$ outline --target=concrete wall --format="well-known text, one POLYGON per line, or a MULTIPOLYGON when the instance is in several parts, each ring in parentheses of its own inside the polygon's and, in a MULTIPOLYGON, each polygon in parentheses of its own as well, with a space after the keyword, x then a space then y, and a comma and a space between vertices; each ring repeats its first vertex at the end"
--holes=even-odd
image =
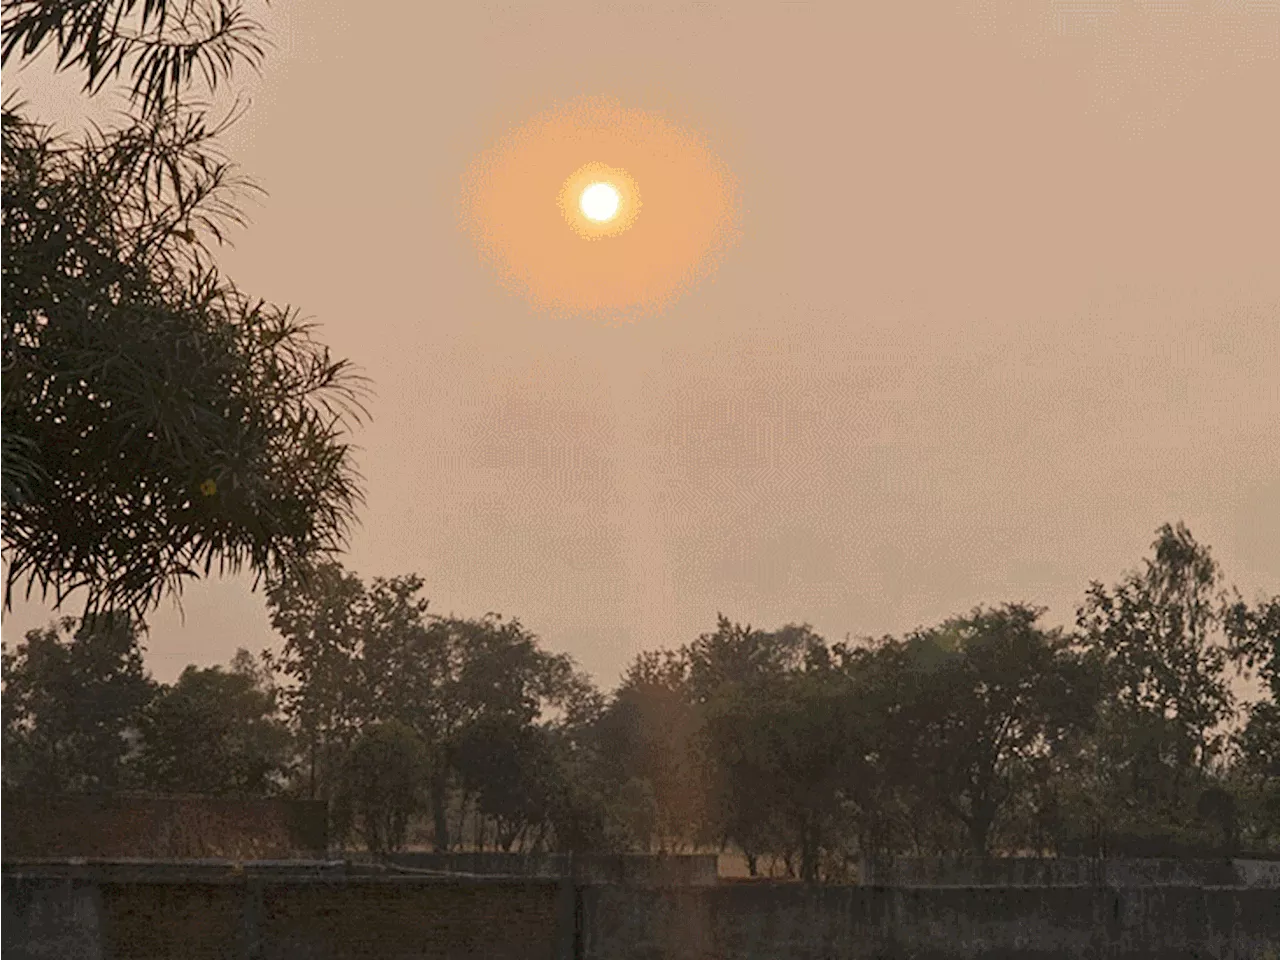
POLYGON ((272 799, 240 799, 188 796, 163 797, 118 795, 34 796, 6 796, 3 801, 3 858, 130 857, 171 858, 223 857, 245 859, 323 855, 327 844, 327 808, 323 801, 272 799))
POLYGON ((3 912, 0 933, 2 937, 2 952, 4 956, 74 960, 103 960, 100 886, 87 880, 54 881, 38 884, 11 883, 7 876, 3 881, 3 912))
POLYGON ((465 960, 572 960, 574 917, 573 888, 555 882, 445 881, 371 877, 211 880, 126 882, 7 876, 3 880, 3 955, 6 960, 163 960, 217 958, 240 960, 334 960, 373 958, 465 960))
POLYGON ((663 889, 573 885, 566 881, 314 875, 293 877, 250 871, 231 877, 208 873, 127 878, 119 870, 108 879, 5 869, 2 949, 7 960, 43 957, 81 960, 221 957, 233 960, 345 960, 349 958, 591 960, 1084 960, 1257 960, 1280 958, 1280 889, 1179 887, 935 888, 828 887, 752 884, 663 889))
POLYGON ((631 886, 709 886, 718 883, 717 855, 590 855, 571 858, 563 854, 508 854, 493 852, 465 852, 443 853, 411 852, 392 855, 389 862, 409 868, 462 874, 558 878, 571 876, 585 884, 619 884, 631 886))
POLYGON ((1093 887, 1029 888, 807 888, 790 885, 735 885, 714 889, 657 891, 600 887, 583 890, 583 960, 862 960, 898 958, 921 960, 1076 960, 1106 957, 1115 960, 1257 960, 1280 957, 1280 891, 1173 887, 1121 890, 1093 887))
POLYGON ((1280 887, 1280 859, 1275 860, 1236 860, 1232 862, 1238 884, 1246 886, 1273 887, 1280 887))
POLYGON ((891 865, 873 866, 869 863, 862 865, 863 884, 873 885, 916 886, 1046 886, 1103 885, 1122 887, 1158 885, 1192 886, 1280 886, 1280 862, 1251 860, 1100 859, 1071 857, 1053 858, 997 858, 985 859, 962 857, 958 858, 896 858, 891 865))

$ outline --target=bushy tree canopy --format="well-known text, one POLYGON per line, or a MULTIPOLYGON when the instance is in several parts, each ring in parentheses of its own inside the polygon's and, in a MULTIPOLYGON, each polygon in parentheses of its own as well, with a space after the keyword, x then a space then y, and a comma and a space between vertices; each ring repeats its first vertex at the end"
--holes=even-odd
POLYGON ((175 9, 161 0, 31 0, 6 7, 4 56, 30 57, 52 42, 62 66, 84 69, 91 93, 132 62, 138 112, 121 127, 64 140, 10 101, 3 115, 3 392, 4 451, 3 540, 8 566, 5 603, 18 585, 61 603, 70 592, 83 589, 88 612, 115 607, 142 614, 191 577, 247 568, 256 575, 289 572, 342 544, 361 496, 347 431, 361 416, 362 383, 346 361, 332 358, 295 311, 249 297, 218 272, 208 251, 240 217, 237 202, 248 185, 216 148, 225 126, 180 98, 197 69, 209 86, 226 79, 237 60, 256 61, 253 25, 230 8, 185 4, 175 9))
POLYGON ((156 687, 144 670, 140 643, 141 623, 122 614, 101 614, 78 621, 68 617, 43 629, 30 630, 22 643, 3 653, 4 784, 42 792, 114 790, 131 785, 125 762, 136 746, 129 738, 136 733, 139 716, 153 695, 156 687))
POLYGON ((173 685, 162 686, 141 717, 141 780, 154 790, 178 793, 261 795, 273 792, 289 766, 289 735, 278 719, 275 689, 271 679, 246 650, 240 650, 228 670, 217 666, 206 668, 188 666, 173 685))

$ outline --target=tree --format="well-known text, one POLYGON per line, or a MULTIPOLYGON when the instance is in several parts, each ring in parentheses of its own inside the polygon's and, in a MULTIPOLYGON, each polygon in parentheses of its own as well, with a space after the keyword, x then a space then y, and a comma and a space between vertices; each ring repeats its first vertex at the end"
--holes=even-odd
POLYGON ((272 791, 284 775, 288 763, 289 733, 277 716, 276 692, 268 677, 248 651, 239 650, 229 670, 188 666, 175 684, 162 686, 145 713, 141 725, 141 755, 139 764, 148 787, 165 792, 215 794, 264 795, 272 791))
POLYGON ((637 840, 642 851, 647 854, 652 852, 654 838, 658 824, 658 806, 651 783, 645 779, 633 776, 624 783, 618 793, 618 813, 631 837, 637 840))
POLYGON ((561 852, 579 853, 626 850, 636 841, 644 849, 646 836, 651 843, 657 828, 657 810, 649 783, 639 788, 647 800, 641 807, 630 803, 625 784, 620 791, 610 775, 613 768, 602 732, 609 702, 587 676, 576 672, 567 685, 561 702, 541 724, 548 737, 553 767, 549 778, 551 793, 549 819, 551 847, 561 852))
MULTIPOLYGON (((596 730, 610 805, 618 808, 621 791, 629 781, 638 779, 648 783, 656 809, 654 833, 661 853, 671 845, 695 842, 708 818, 709 781, 703 717, 693 699, 688 680, 688 662, 680 652, 666 651, 641 653, 628 668, 598 724, 596 730)), ((645 838, 632 836, 631 843, 643 843, 645 838)))
POLYGON ((449 849, 451 829, 446 815, 455 778, 462 789, 462 813, 477 799, 516 836, 524 826, 547 819, 552 789, 539 765, 554 753, 545 745, 551 713, 559 712, 561 725, 579 723, 593 708, 592 688, 567 656, 547 654, 517 620, 506 621, 495 613, 479 619, 430 616, 418 576, 377 578, 369 585, 334 562, 314 567, 306 579, 276 582, 267 592, 273 624, 285 639, 284 651, 271 664, 291 681, 284 695, 285 710, 307 751, 309 791, 328 796, 335 763, 362 729, 376 723, 398 723, 414 732, 428 752, 431 808, 437 848, 449 849), (524 772, 491 762, 490 751, 520 746, 508 759, 524 772))
POLYGON ((1184 733, 1188 750, 1187 763, 1206 768, 1222 749, 1225 740, 1213 730, 1232 713, 1233 699, 1225 672, 1229 650, 1221 631, 1224 597, 1221 572, 1209 549, 1197 543, 1185 525, 1163 525, 1153 545, 1154 558, 1146 560, 1142 571, 1128 574, 1110 591, 1097 581, 1091 584, 1077 619, 1083 634, 1083 646, 1099 652, 1107 669, 1111 697, 1128 708, 1165 717, 1184 733))
POLYGON ((782 843, 788 855, 793 849, 798 856, 800 879, 816 883, 824 855, 833 853, 846 818, 845 801, 851 782, 863 776, 866 749, 847 678, 816 665, 753 685, 725 687, 709 706, 709 732, 718 769, 720 811, 726 835, 735 840, 745 853, 753 876, 759 854, 782 843))
POLYGON ((801 879, 817 880, 820 859, 834 837, 835 822, 843 816, 846 781, 862 752, 852 714, 847 678, 833 670, 827 644, 806 625, 788 625, 771 632, 735 624, 720 614, 715 632, 704 634, 681 651, 689 666, 689 688, 705 723, 704 760, 714 799, 707 826, 723 841, 734 841, 742 850, 754 876, 761 853, 797 854, 801 879))
POLYGON ((644 836, 652 837, 656 827, 656 810, 650 785, 644 784, 648 816, 640 823, 633 816, 640 808, 628 806, 626 788, 615 792, 600 745, 593 735, 599 732, 594 728, 571 740, 563 736, 555 737, 555 771, 550 821, 553 848, 561 852, 578 854, 594 852, 627 850, 636 840, 644 850, 644 836))
POLYGON ((1280 595, 1263 599, 1253 607, 1237 597, 1228 605, 1224 614, 1225 630, 1228 637, 1231 655, 1262 680, 1268 698, 1274 703, 1280 703, 1280 595))
POLYGON ((40 470, 34 457, 35 444, 28 438, 18 436, 10 430, 6 430, 0 437, 0 459, 4 463, 3 473, 0 477, 0 502, 18 504, 26 502, 30 496, 32 487, 40 475, 40 470))
POLYGON ((0 639, 0 790, 14 790, 21 776, 18 744, 22 731, 18 725, 22 720, 22 705, 18 700, 19 689, 14 683, 14 674, 18 659, 0 639))
POLYGON ((371 724, 353 743, 343 762, 336 806, 339 827, 351 826, 362 838, 370 851, 382 856, 403 848, 410 818, 421 806, 423 790, 427 777, 427 752, 420 738, 405 725, 392 722, 371 724))
POLYGON ((125 613, 103 613, 80 620, 66 618, 42 630, 31 630, 14 651, 3 651, 4 786, 43 792, 111 791, 131 785, 129 761, 144 708, 154 695, 154 685, 144 669, 139 637, 144 627, 125 613))
POLYGON ((189 86, 198 75, 209 89, 227 80, 240 62, 256 65, 262 56, 258 28, 235 3, 169 3, 164 0, 16 0, 5 8, 3 58, 27 59, 52 44, 59 68, 81 69, 91 94, 131 66, 136 113, 124 126, 65 141, 8 103, 3 116, 2 408, 4 424, 3 544, 7 557, 5 606, 18 586, 61 604, 72 591, 84 591, 86 612, 115 608, 141 615, 192 577, 247 568, 257 577, 289 573, 342 546, 361 495, 346 433, 362 417, 361 384, 346 361, 332 359, 296 312, 247 297, 214 267, 208 248, 241 219, 235 199, 248 185, 217 152, 217 141, 235 115, 220 123, 185 103, 189 86))
POLYGON ((1213 786, 1204 790, 1200 795, 1197 802, 1197 812, 1200 818, 1219 830, 1222 847, 1230 852, 1234 852, 1238 842, 1238 812, 1235 797, 1230 791, 1220 786, 1213 786))
MULTIPOLYGON (((542 733, 529 733, 531 728, 550 723, 553 712, 564 714, 581 703, 585 684, 569 656, 542 651, 537 636, 526 630, 517 619, 506 620, 500 615, 491 613, 481 618, 431 617, 427 630, 429 645, 436 651, 429 660, 432 682, 418 685, 430 694, 419 701, 412 714, 426 724, 430 741, 439 745, 449 764, 433 769, 432 799, 437 848, 448 849, 450 838, 444 807, 450 771, 461 773, 470 743, 482 742, 498 728, 526 738, 531 749, 543 750, 542 733)), ((471 800, 481 796, 482 782, 462 780, 461 811, 465 813, 471 800)), ((489 797, 499 797, 506 789, 494 780, 505 775, 489 766, 489 797)), ((526 779, 523 789, 542 793, 547 789, 526 779)))
POLYGON ((1228 609, 1221 571, 1208 548, 1198 543, 1184 524, 1162 525, 1152 546, 1154 555, 1110 589, 1094 581, 1077 616, 1080 647, 1097 659, 1104 677, 1105 693, 1091 750, 1095 796, 1091 802, 1113 847, 1152 851, 1196 842, 1195 798, 1215 781, 1229 742, 1223 723, 1233 715, 1234 700, 1226 671, 1232 645, 1223 627, 1228 609))
POLYGON ((364 709, 367 716, 380 719, 395 719, 413 728, 429 743, 433 733, 434 715, 438 709, 436 691, 449 669, 447 646, 430 632, 428 624, 429 601, 420 595, 425 584, 419 576, 408 575, 389 578, 375 578, 359 597, 356 604, 355 627, 360 637, 359 663, 364 693, 368 700, 364 709))
POLYGON ((551 819, 556 787, 556 763, 548 732, 539 726, 523 722, 511 715, 496 714, 481 717, 462 731, 452 750, 453 764, 464 791, 475 796, 476 812, 482 823, 491 822, 495 828, 497 846, 505 853, 544 833, 551 819))
POLYGON ((1044 610, 1016 603, 993 609, 978 608, 970 614, 915 633, 901 643, 900 672, 895 690, 902 707, 897 719, 911 759, 906 783, 925 804, 944 811, 963 826, 972 853, 987 856, 999 819, 1047 770, 1047 761, 1057 743, 1089 723, 1098 697, 1093 677, 1084 663, 1069 650, 1069 640, 1059 631, 1044 631, 1036 625, 1044 610))
POLYGON ((1225 612, 1225 627, 1232 655, 1244 669, 1262 681, 1264 696, 1249 705, 1246 722, 1234 737, 1240 758, 1237 765, 1248 807, 1249 828, 1259 841, 1280 835, 1280 595, 1262 600, 1253 607, 1236 597, 1225 612))
POLYGON ((33 57, 50 45, 55 49, 57 69, 80 69, 85 75, 84 93, 94 95, 128 66, 133 79, 129 94, 145 116, 157 114, 184 98, 198 68, 205 87, 211 91, 230 80, 237 61, 256 68, 264 56, 260 26, 245 14, 242 5, 234 0, 184 2, 180 9, 165 0, 13 0, 4 11, 3 63, 17 50, 22 60, 33 57))
POLYGON ((1241 753, 1244 770, 1260 778, 1280 784, 1280 709, 1274 701, 1262 700, 1250 705, 1247 722, 1237 735, 1237 740, 1241 753))
POLYGON ((826 644, 807 624, 789 624, 770 632, 738 624, 719 613, 716 630, 700 636, 680 652, 688 664, 690 693, 701 711, 704 732, 701 762, 716 798, 715 810, 708 810, 708 828, 725 840, 737 842, 753 871, 761 851, 781 852, 790 859, 792 849, 799 855, 801 872, 807 879, 816 868, 827 813, 825 801, 834 799, 835 784, 829 759, 844 748, 832 747, 831 730, 841 729, 844 713, 830 715, 826 729, 810 731, 815 737, 804 744, 794 739, 814 710, 833 709, 836 702, 828 697, 819 708, 813 697, 821 692, 814 682, 823 671, 805 673, 807 668, 829 666, 826 644))
POLYGON ((921 773, 915 754, 918 729, 912 710, 915 694, 911 681, 915 661, 907 644, 891 636, 833 643, 830 653, 831 667, 848 679, 848 696, 859 743, 864 752, 857 758, 859 775, 846 781, 843 798, 850 807, 858 852, 865 859, 878 864, 904 850, 922 854, 954 850, 958 845, 956 820, 934 802, 922 799, 918 784, 921 773))
POLYGON ((289 684, 282 692, 282 707, 305 753, 306 792, 310 797, 327 796, 340 758, 345 754, 360 727, 369 719, 370 703, 360 659, 362 654, 362 608, 367 596, 363 582, 334 562, 315 566, 303 580, 283 580, 270 586, 266 594, 272 625, 285 638, 282 654, 267 657, 268 668, 283 675, 289 684))
POLYGON ((779 678, 802 664, 806 652, 822 642, 807 625, 789 625, 774 632, 766 632, 732 622, 722 614, 718 614, 716 631, 702 635, 682 651, 688 665, 690 688, 697 702, 706 703, 720 690, 729 685, 758 684, 779 678))

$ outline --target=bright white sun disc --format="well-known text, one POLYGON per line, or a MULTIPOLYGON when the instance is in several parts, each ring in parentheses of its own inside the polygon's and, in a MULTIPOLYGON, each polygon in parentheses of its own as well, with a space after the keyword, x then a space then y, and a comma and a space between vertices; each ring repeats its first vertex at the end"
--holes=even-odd
POLYGON ((611 219, 617 214, 620 202, 620 196, 617 188, 611 184, 603 182, 597 182, 591 184, 583 190, 580 200, 580 207, 583 213, 588 219, 598 222, 603 222, 611 219))

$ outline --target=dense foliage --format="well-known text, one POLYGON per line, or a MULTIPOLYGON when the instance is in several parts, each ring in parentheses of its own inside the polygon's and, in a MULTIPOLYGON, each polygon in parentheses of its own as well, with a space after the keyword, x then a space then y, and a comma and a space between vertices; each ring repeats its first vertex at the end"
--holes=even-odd
POLYGON ((295 312, 247 296, 217 270, 209 250, 240 217, 236 203, 249 185, 217 151, 217 141, 233 117, 218 122, 184 97, 194 77, 211 87, 227 79, 235 62, 258 63, 257 28, 234 7, 130 0, 24 0, 5 6, 4 57, 32 58, 52 43, 61 67, 83 70, 92 93, 132 63, 136 109, 120 127, 62 138, 10 100, 3 114, 3 279, 3 542, 7 564, 6 606, 16 585, 60 604, 72 591, 82 591, 88 612, 115 608, 143 614, 190 577, 246 568, 259 575, 289 573, 342 544, 361 494, 346 431, 360 416, 361 383, 344 360, 333 359, 295 312))
POLYGON ((336 833, 382 854, 412 842, 448 849, 618 851, 737 849, 753 872, 783 872, 811 882, 849 877, 858 860, 903 854, 1047 852, 1155 855, 1265 848, 1280 839, 1280 770, 1275 766, 1280 597, 1252 605, 1225 589, 1210 553, 1181 526, 1162 528, 1144 568, 1113 587, 1090 586, 1074 632, 1041 627, 1042 610, 1019 604, 984 607, 896 638, 830 643, 802 624, 766 632, 720 617, 715 629, 678 648, 639 655, 609 697, 513 619, 434 617, 415 576, 365 581, 335 564, 320 566, 304 581, 275 584, 268 596, 283 650, 260 661, 242 651, 228 670, 189 668, 174 685, 156 685, 142 671, 136 623, 104 617, 33 632, 5 661, 5 787, 38 790, 138 788, 230 794, 281 792, 329 799, 336 833), (1227 682, 1232 663, 1262 679, 1263 697, 1241 707, 1227 682))

